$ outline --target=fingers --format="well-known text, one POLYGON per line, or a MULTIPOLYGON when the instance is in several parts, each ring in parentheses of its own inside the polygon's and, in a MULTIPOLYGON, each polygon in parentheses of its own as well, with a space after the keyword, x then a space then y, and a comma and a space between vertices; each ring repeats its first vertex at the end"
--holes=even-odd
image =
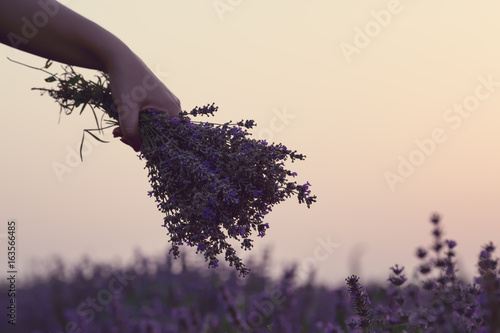
MULTIPOLYGON (((118 137, 121 139, 119 140, 125 144, 130 146, 130 144, 123 136, 123 132, 122 132, 120 127, 116 127, 113 131, 113 135, 115 138, 118 137)), ((132 148, 137 151, 133 146, 132 148)))
POLYGON ((148 105, 138 112, 137 111, 137 115, 129 116, 129 109, 127 108, 119 109, 120 119, 120 123, 119 127, 114 128, 112 133, 114 137, 119 137, 122 142, 130 146, 137 152, 139 152, 142 144, 142 139, 138 130, 139 122, 139 115, 138 113, 149 109, 153 109, 158 111, 158 112, 170 115, 178 115, 182 111, 179 100, 177 99, 172 101, 170 107, 165 109, 165 108, 156 107, 152 105, 148 105))
POLYGON ((122 135, 121 141, 131 146, 136 152, 140 151, 141 146, 142 144, 142 140, 139 133, 138 128, 139 119, 138 115, 133 117, 128 117, 124 120, 120 120, 120 131, 122 135))
POLYGON ((124 110, 119 108, 120 119, 120 123, 119 127, 114 128, 112 133, 114 137, 119 137, 122 142, 132 147, 134 151, 139 152, 142 144, 142 140, 138 130, 139 118, 138 114, 131 115, 129 109, 124 110))
POLYGON ((131 146, 136 152, 140 151, 142 140, 139 130, 139 113, 148 109, 154 109, 169 115, 177 115, 182 111, 179 100, 148 68, 140 66, 136 71, 128 70, 118 71, 112 75, 110 74, 111 89, 114 99, 114 103, 118 111, 119 127, 113 130, 113 136, 121 138, 121 141, 131 146), (137 82, 142 83, 137 86, 137 82))
POLYGON ((115 127, 117 128, 114 128, 112 133, 114 137, 123 137, 123 134, 120 127, 115 127))

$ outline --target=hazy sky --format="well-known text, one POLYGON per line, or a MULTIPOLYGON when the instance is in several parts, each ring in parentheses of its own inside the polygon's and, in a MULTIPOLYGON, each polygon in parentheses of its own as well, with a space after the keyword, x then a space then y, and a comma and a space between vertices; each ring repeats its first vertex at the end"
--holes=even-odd
MULTIPOLYGON (((470 276, 476 272, 476 258, 482 245, 490 241, 500 244, 500 131, 500 78, 499 3, 495 1, 387 1, 212 1, 122 1, 72 0, 61 2, 114 33, 140 55, 182 102, 183 109, 214 102, 219 106, 219 120, 255 119, 258 124, 254 135, 278 141, 307 155, 307 160, 291 165, 300 182, 309 181, 319 201, 309 210, 294 198, 275 208, 267 221, 271 226, 265 239, 255 241, 254 255, 271 245, 276 271, 294 260, 300 265, 317 265, 320 281, 338 284, 350 273, 361 273, 362 281, 385 278, 395 263, 406 266, 411 276, 416 247, 431 245, 429 216, 434 212, 442 213, 446 238, 456 239, 463 272, 470 276), (328 251, 320 246, 330 242, 328 251)), ((149 186, 146 172, 133 151, 106 132, 112 144, 90 144, 83 164, 72 159, 80 144, 83 129, 92 127, 92 116, 59 116, 58 106, 49 98, 29 89, 46 85, 45 74, 10 63, 6 57, 41 67, 45 60, 1 45, 0 74, 0 124, 2 160, 0 179, 0 233, 5 233, 8 218, 18 221, 20 271, 27 275, 40 262, 56 254, 73 263, 85 254, 96 260, 130 260, 136 247, 149 256, 156 256, 168 249, 167 237, 154 201, 146 195, 149 186), (73 172, 56 175, 54 163, 68 165, 73 172)), ((1 242, 2 261, 5 257, 5 242, 1 242)))

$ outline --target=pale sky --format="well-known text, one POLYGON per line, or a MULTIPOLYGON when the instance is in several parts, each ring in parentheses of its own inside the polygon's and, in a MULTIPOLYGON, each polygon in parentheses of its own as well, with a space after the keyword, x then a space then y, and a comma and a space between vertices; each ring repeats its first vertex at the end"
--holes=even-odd
MULTIPOLYGON (((445 237, 458 241, 458 257, 468 278, 476 272, 476 259, 482 245, 490 241, 500 245, 500 175, 500 113, 500 80, 499 3, 495 1, 373 1, 192 1, 123 1, 71 0, 61 2, 112 32, 130 46, 180 99, 185 110, 213 102, 219 106, 218 120, 256 119, 258 126, 254 132, 308 155, 306 160, 289 166, 299 173, 298 182, 309 181, 319 201, 309 209, 292 199, 274 209, 267 219, 271 227, 264 239, 255 241, 254 255, 271 245, 275 272, 294 260, 300 265, 316 265, 320 282, 339 284, 351 273, 359 273, 363 281, 387 278, 390 265, 405 265, 410 276, 415 264, 415 248, 431 244, 429 216, 434 212, 443 214, 445 237), (329 251, 320 248, 323 242, 331 242, 329 251), (359 268, 351 262, 356 258, 359 268)), ((70 159, 79 146, 83 129, 92 127, 92 115, 59 116, 58 106, 49 98, 29 89, 46 85, 44 74, 9 62, 6 57, 40 67, 46 60, 1 45, 0 149, 3 153, 0 192, 0 233, 5 233, 8 219, 18 221, 20 275, 28 276, 36 264, 56 254, 71 263, 86 255, 97 261, 129 261, 137 247, 148 256, 156 257, 168 249, 167 237, 154 201, 146 195, 149 186, 146 172, 133 151, 106 132, 111 144, 91 144, 83 164, 70 159), (73 172, 56 175, 54 163, 69 164, 73 172)), ((1 242, 4 261, 6 242, 1 242)))

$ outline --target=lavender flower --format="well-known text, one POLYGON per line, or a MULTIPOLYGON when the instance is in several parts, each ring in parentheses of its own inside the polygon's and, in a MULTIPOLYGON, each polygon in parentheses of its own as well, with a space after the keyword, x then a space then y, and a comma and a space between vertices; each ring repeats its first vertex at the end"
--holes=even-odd
POLYGON ((398 275, 400 276, 394 275, 390 276, 388 280, 393 285, 397 287, 398 287, 404 284, 407 280, 407 279, 404 274, 402 275, 398 275))
MULTIPOLYGON (((478 253, 478 273, 473 283, 466 282, 448 270, 448 253, 444 258, 444 267, 436 267, 436 254, 431 251, 420 264, 427 264, 436 274, 427 273, 421 281, 418 273, 399 287, 391 283, 362 287, 357 276, 347 278, 348 287, 329 288, 309 281, 304 285, 295 280, 295 267, 284 271, 281 279, 272 278, 265 268, 270 264, 266 253, 254 266, 252 274, 245 279, 239 279, 235 271, 207 270, 183 261, 181 271, 174 269, 172 254, 156 259, 139 255, 131 265, 120 269, 125 275, 134 274, 135 278, 122 289, 112 293, 112 300, 108 304, 104 291, 121 285, 112 272, 119 268, 104 264, 91 264, 88 260, 71 269, 58 262, 46 278, 41 276, 30 283, 22 284, 16 292, 19 309, 15 332, 66 332, 70 326, 75 331, 98 333, 111 332, 198 332, 203 333, 236 331, 261 333, 278 332, 416 332, 458 332, 471 333, 500 331, 500 294, 499 267, 494 245, 488 242, 478 253), (95 300, 94 307, 88 302, 91 298, 95 300), (351 312, 349 302, 354 306, 351 312), (153 271, 147 267, 157 267, 153 271)), ((400 278, 404 272, 401 266, 390 267, 390 274, 400 278)), ((11 332, 13 327, 5 321, 0 321, 0 332, 11 332)), ((446 251, 450 250, 450 241, 445 241, 446 251)), ((0 282, 0 288, 8 288, 5 282, 0 282)), ((0 304, 6 306, 1 297, 0 304)))
POLYGON ((352 275, 346 279, 350 296, 357 314, 360 318, 356 321, 352 321, 349 326, 354 329, 357 325, 367 332, 372 322, 372 311, 370 307, 371 302, 366 291, 359 283, 359 279, 356 275, 352 275))
POLYGON ((141 158, 145 159, 154 196, 161 211, 166 214, 164 225, 171 237, 172 246, 171 250, 175 257, 179 255, 179 245, 185 243, 189 245, 196 244, 198 252, 202 252, 209 263, 209 267, 217 267, 217 255, 224 252, 226 260, 243 275, 248 272, 231 245, 226 241, 227 237, 241 240, 241 249, 250 250, 253 246, 250 236, 253 229, 262 238, 270 224, 263 223, 264 216, 270 212, 272 207, 294 194, 298 196, 299 203, 305 202, 308 208, 317 198, 310 195, 309 184, 299 185, 286 179, 294 173, 284 168, 284 160, 301 160, 305 157, 280 144, 270 145, 262 141, 249 138, 250 134, 237 125, 254 126, 254 122, 242 121, 233 126, 230 122, 220 125, 204 122, 194 122, 187 116, 208 115, 217 111, 217 107, 209 105, 174 117, 152 111, 141 113, 140 131, 144 141, 141 151, 141 158))
MULTIPOLYGON (((143 142, 139 157, 145 161, 152 190, 147 194, 155 199, 159 210, 165 214, 163 225, 170 236, 171 247, 170 252, 177 258, 180 253, 179 247, 184 244, 196 248, 198 253, 202 253, 210 269, 218 266, 218 256, 224 253, 226 261, 243 276, 249 272, 228 240, 232 238, 240 242, 242 250, 250 250, 253 246, 252 233, 256 232, 258 237, 264 237, 270 225, 262 220, 275 206, 293 195, 297 196, 299 203, 304 203, 309 207, 317 198, 311 194, 309 182, 302 185, 289 179, 298 175, 285 167, 285 161, 303 160, 305 156, 294 151, 281 144, 269 144, 264 140, 253 139, 247 130, 255 126, 254 120, 245 120, 235 123, 228 122, 221 124, 191 120, 196 117, 213 115, 219 109, 212 104, 173 116, 167 115, 156 110, 148 110, 140 114, 139 129, 143 142)), ((46 92, 57 101, 66 114, 71 113, 76 106, 89 105, 94 113, 99 131, 103 128, 97 120, 94 109, 100 109, 112 119, 109 123, 115 127, 118 123, 118 113, 112 99, 107 75, 99 76, 97 82, 87 81, 69 66, 61 78, 53 74, 48 82, 58 81, 58 89, 38 88, 42 93, 46 92)), ((84 131, 99 140, 89 129, 84 131)))
POLYGON ((428 252, 424 249, 420 247, 418 248, 416 253, 418 258, 423 259, 426 257, 427 253, 428 252))
POLYGON ((500 329, 500 273, 498 270, 498 258, 492 260, 492 255, 495 249, 495 247, 491 241, 490 243, 485 245, 479 255, 478 266, 479 276, 475 280, 480 288, 477 296, 477 300, 481 307, 481 312, 484 319, 484 326, 481 328, 486 332, 496 332, 496 329, 500 329))

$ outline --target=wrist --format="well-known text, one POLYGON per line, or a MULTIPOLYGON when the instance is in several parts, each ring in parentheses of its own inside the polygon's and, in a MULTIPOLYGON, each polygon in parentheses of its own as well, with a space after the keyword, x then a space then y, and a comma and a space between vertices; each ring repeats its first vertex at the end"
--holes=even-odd
POLYGON ((120 40, 114 36, 112 36, 113 41, 103 41, 102 47, 97 46, 97 56, 100 61, 100 70, 108 74, 116 73, 118 70, 122 70, 127 68, 133 65, 137 57, 127 45, 120 40))

